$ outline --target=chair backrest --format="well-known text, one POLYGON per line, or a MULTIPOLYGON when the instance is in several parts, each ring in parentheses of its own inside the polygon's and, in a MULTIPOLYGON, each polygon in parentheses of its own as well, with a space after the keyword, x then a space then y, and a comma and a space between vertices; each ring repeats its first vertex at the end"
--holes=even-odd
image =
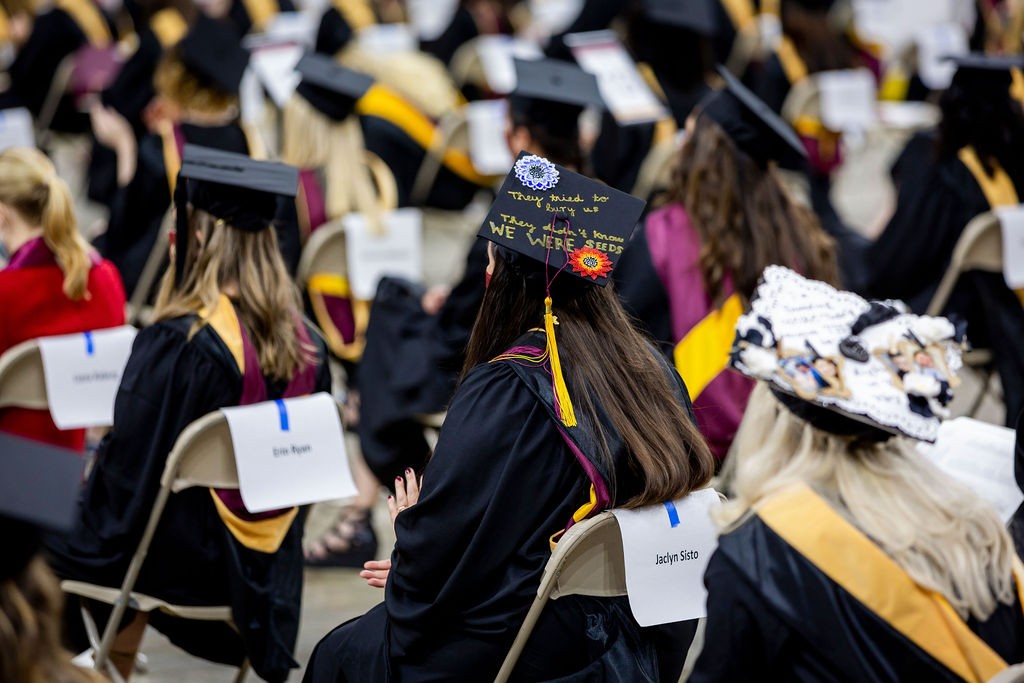
POLYGON ((963 273, 975 270, 990 272, 1002 272, 1004 266, 1002 236, 998 216, 993 212, 987 212, 977 216, 968 223, 955 246, 950 263, 928 307, 927 314, 933 316, 941 314, 959 278, 963 273))
POLYGON ((41 354, 36 340, 28 340, 9 349, 0 356, 0 408, 18 407, 32 409, 47 410, 49 406, 41 354))
POLYGON ((304 285, 312 274, 326 273, 347 276, 347 256, 345 238, 345 230, 341 220, 335 220, 324 224, 318 228, 311 234, 302 251, 297 272, 297 278, 300 285, 304 285))
POLYGON ((625 569, 621 536, 616 518, 609 512, 605 512, 576 524, 567 531, 559 541, 545 569, 545 579, 551 574, 554 584, 550 595, 552 599, 572 595, 582 595, 598 597, 612 597, 626 595, 625 569))
POLYGON ((1007 668, 992 678, 988 683, 1024 683, 1024 664, 1017 664, 1007 668))

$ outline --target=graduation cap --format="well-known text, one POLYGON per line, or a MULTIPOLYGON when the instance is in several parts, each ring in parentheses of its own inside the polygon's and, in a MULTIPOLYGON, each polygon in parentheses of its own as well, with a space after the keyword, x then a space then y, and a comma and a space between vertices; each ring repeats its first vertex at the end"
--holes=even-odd
POLYGON ((953 62, 957 68, 953 78, 953 84, 971 93, 977 93, 981 96, 1006 96, 1015 79, 1019 79, 1021 70, 1024 69, 1024 55, 1004 55, 994 56, 981 53, 970 53, 962 55, 950 55, 945 58, 953 62))
POLYGON ((701 116, 706 116, 719 125, 739 148, 760 165, 790 157, 794 151, 802 157, 807 157, 806 149, 792 128, 775 113, 767 104, 748 89, 725 68, 719 65, 718 72, 725 81, 725 88, 708 95, 698 107, 701 116))
POLYGON ((85 461, 80 455, 71 451, 0 432, 0 532, 4 539, 4 549, 0 556, 0 581, 17 576, 40 548, 42 530, 67 531, 71 529, 74 521, 78 489, 81 483, 85 461))
POLYGON ((187 242, 189 238, 187 204, 207 212, 226 226, 247 232, 258 232, 272 226, 281 199, 294 199, 298 189, 299 173, 297 168, 282 163, 256 160, 244 155, 186 144, 175 190, 175 202, 177 213, 176 282, 181 282, 187 255, 187 242))
POLYGON ((516 75, 516 86, 509 99, 510 110, 514 119, 523 119, 532 124, 544 125, 553 136, 576 137, 578 130, 578 119, 584 107, 605 108, 596 77, 574 64, 552 59, 530 60, 514 59, 516 75))
POLYGON ((185 36, 179 42, 177 48, 179 58, 188 68, 228 94, 237 95, 244 72, 248 64, 249 54, 242 46, 237 33, 228 25, 200 14, 196 22, 185 36))
POLYGON ((719 27, 717 8, 718 0, 644 0, 644 14, 652 23, 687 29, 705 36, 715 35, 719 27))
POLYGON ((298 93, 319 111, 338 122, 348 117, 356 103, 375 82, 371 76, 342 66, 333 59, 324 55, 307 52, 298 63, 295 69, 302 75, 302 80, 297 89, 298 93))
POLYGON ((551 283, 558 277, 578 278, 578 282, 604 286, 617 264, 644 209, 646 202, 526 152, 520 152, 512 169, 505 179, 477 235, 527 258, 527 263, 543 274, 547 296, 545 302, 545 331, 557 406, 563 423, 570 428, 577 424, 561 371, 555 335, 551 283))

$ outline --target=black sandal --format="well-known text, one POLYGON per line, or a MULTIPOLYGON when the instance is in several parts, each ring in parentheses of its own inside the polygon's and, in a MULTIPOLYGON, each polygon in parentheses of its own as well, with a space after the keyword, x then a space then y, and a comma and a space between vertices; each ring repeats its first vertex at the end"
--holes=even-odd
POLYGON ((369 510, 353 506, 349 506, 342 509, 332 527, 319 538, 304 549, 305 567, 339 567, 362 568, 365 562, 376 559, 378 544, 376 536, 371 524, 369 510))

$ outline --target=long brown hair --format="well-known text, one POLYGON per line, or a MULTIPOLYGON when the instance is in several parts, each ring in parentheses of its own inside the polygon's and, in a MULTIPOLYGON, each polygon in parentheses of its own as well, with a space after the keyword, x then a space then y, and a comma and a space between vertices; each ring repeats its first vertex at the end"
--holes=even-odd
POLYGON ((62 648, 60 643, 63 597, 56 579, 41 557, 37 555, 18 576, 0 581, 0 680, 21 683, 97 683, 106 680, 97 673, 71 665, 71 654, 62 648))
POLYGON ((0 153, 0 202, 14 209, 30 225, 42 227, 44 241, 53 253, 60 268, 64 274, 63 291, 69 299, 76 301, 88 298, 87 284, 91 266, 89 245, 79 233, 73 209, 73 201, 67 184, 59 178, 53 165, 43 153, 31 148, 12 148, 0 153))
POLYGON ((297 332, 301 307, 298 291, 284 266, 274 229, 266 229, 254 233, 231 228, 204 211, 190 209, 189 225, 191 237, 181 285, 176 288, 173 264, 165 274, 156 304, 155 319, 163 320, 195 313, 202 309, 213 312, 226 285, 238 285, 238 297, 233 302, 242 324, 249 334, 258 355, 262 372, 275 379, 290 380, 296 372, 314 362, 314 349, 302 345, 297 332))
POLYGON ((717 306, 726 298, 724 287, 726 278, 731 277, 735 289, 747 302, 753 294, 760 276, 767 265, 781 265, 793 268, 810 278, 836 284, 838 278, 834 242, 822 229, 817 218, 811 210, 796 203, 784 188, 774 167, 760 168, 750 157, 740 152, 720 126, 709 118, 697 114, 694 128, 680 152, 680 163, 674 175, 672 198, 683 205, 701 240, 700 267, 707 294, 717 306))
POLYGON ((791 39, 799 55, 811 74, 823 71, 847 69, 854 68, 857 64, 856 54, 848 37, 837 30, 831 21, 827 11, 802 7, 796 2, 782 2, 781 21, 785 35, 791 39))
MULTIPOLYGON (((615 481, 609 482, 615 506, 636 507, 677 499, 707 484, 714 472, 714 461, 705 441, 680 404, 654 348, 636 331, 609 283, 605 288, 587 284, 563 273, 552 283, 552 297, 557 318, 558 346, 566 381, 577 413, 587 415, 600 433, 595 435, 606 470, 614 475, 611 457, 596 409, 599 405, 625 445, 626 450, 643 476, 643 492, 628 501, 616 500, 615 481)), ((543 274, 531 271, 544 266, 509 265, 507 251, 495 249, 495 268, 469 342, 463 376, 474 367, 506 351, 523 333, 542 324, 544 292, 543 274)))

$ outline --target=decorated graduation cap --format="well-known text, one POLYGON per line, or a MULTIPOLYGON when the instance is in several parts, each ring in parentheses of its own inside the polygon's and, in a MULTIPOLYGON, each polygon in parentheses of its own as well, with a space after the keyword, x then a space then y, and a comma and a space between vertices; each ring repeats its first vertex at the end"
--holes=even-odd
POLYGON ((868 301, 852 293, 840 291, 823 282, 809 280, 786 268, 772 265, 765 270, 749 312, 739 318, 730 358, 732 367, 747 376, 768 382, 785 406, 817 428, 841 435, 879 440, 898 434, 933 443, 958 381, 964 335, 949 319, 908 314, 899 302, 868 301))
POLYGON ((190 238, 187 208, 189 204, 208 213, 216 219, 218 227, 228 227, 248 232, 257 232, 272 227, 281 200, 294 199, 298 188, 299 173, 297 168, 277 162, 258 161, 244 155, 185 144, 175 191, 175 202, 177 214, 176 282, 181 282, 188 250, 187 242, 190 238))
POLYGON ((725 87, 707 96, 698 107, 701 116, 706 116, 721 127, 738 148, 763 167, 768 162, 792 157, 794 152, 803 157, 807 156, 806 150, 793 129, 784 121, 763 101, 747 88, 724 67, 719 66, 718 71, 725 82, 725 87))
POLYGON ((4 539, 4 549, 0 556, 0 581, 18 576, 40 548, 42 530, 69 531, 73 524, 78 490, 83 472, 84 460, 79 454, 63 449, 0 432, 0 531, 4 539))
POLYGON ((342 121, 350 115, 356 103, 369 89, 375 82, 371 76, 342 66, 333 59, 324 55, 308 53, 301 58, 296 67, 302 78, 297 90, 298 94, 308 101, 315 108, 335 121, 342 121))
POLYGON ((657 24, 692 30, 696 33, 707 36, 715 34, 719 30, 717 8, 718 0, 644 0, 643 9, 644 13, 648 19, 657 24))
POLYGON ((179 57, 188 69, 200 76, 214 86, 228 94, 238 94, 242 78, 248 64, 249 54, 243 47, 236 32, 228 25, 200 14, 196 22, 178 44, 177 48, 179 57))
POLYGON ((500 246, 523 256, 543 274, 546 293, 544 318, 547 346, 557 405, 565 426, 576 426, 576 419, 562 373, 555 335, 551 285, 558 278, 577 278, 580 282, 603 287, 617 265, 646 204, 643 200, 619 191, 532 154, 520 152, 513 168, 503 182, 478 234, 500 246))
POLYGON ((585 107, 605 108, 596 77, 574 64, 552 59, 530 60, 515 59, 516 85, 508 101, 514 119, 520 117, 531 123, 544 125, 552 134, 569 137, 577 134, 579 117, 585 107))

